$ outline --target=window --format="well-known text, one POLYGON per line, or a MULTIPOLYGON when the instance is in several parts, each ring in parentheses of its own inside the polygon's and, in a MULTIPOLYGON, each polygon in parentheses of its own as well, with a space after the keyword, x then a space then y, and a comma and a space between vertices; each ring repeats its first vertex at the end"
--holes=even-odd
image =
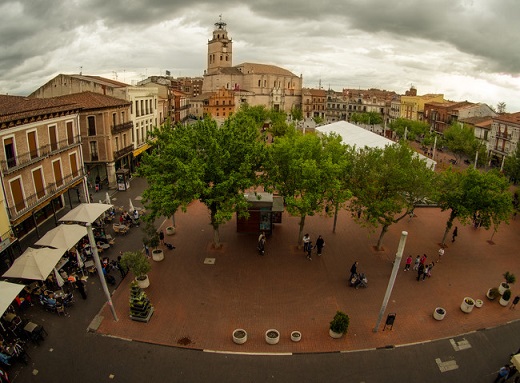
POLYGON ((30 156, 31 159, 34 159, 38 157, 38 148, 36 140, 36 131, 32 131, 27 134, 30 156))
POLYGON ((71 171, 73 178, 76 178, 79 174, 78 169, 77 154, 74 152, 69 155, 70 165, 71 171))
POLYGON ((139 102, 137 99, 135 102, 135 106, 136 116, 138 117, 140 116, 139 109, 139 102))
POLYGON ((74 136, 73 123, 72 121, 68 121, 66 124, 67 136, 68 144, 71 145, 74 143, 74 136))
POLYGON ((125 121, 125 113, 123 110, 121 113, 121 123, 124 123, 125 121))
POLYGON ((145 114, 144 110, 145 112, 144 105, 144 100, 140 100, 140 107, 141 115, 144 115, 145 114))
POLYGON ((34 185, 36 194, 38 199, 42 199, 45 195, 45 191, 43 177, 42 171, 41 167, 32 171, 34 185))
POLYGON ((56 126, 54 125, 50 126, 49 127, 49 138, 51 147, 51 151, 56 151, 58 148, 57 137, 56 126))
POLYGON ((261 85, 261 80, 258 80, 258 87, 262 86, 261 85))
MULTIPOLYGON (((125 148, 127 146, 126 141, 126 134, 123 134, 123 140, 122 147, 125 148)), ((133 133, 133 130, 132 131, 133 133)))
POLYGON ((63 178, 61 168, 61 161, 58 159, 52 163, 53 167, 54 176, 56 184, 58 187, 62 186, 64 182, 63 183, 63 178))
POLYGON ((98 161, 98 155, 97 142, 95 141, 91 141, 90 143, 90 147, 91 161, 98 161))
POLYGON ((114 126, 115 128, 116 124, 116 113, 112 113, 112 126, 114 126))
POLYGON ((18 212, 24 209, 25 209, 26 205, 23 195, 23 191, 22 187, 21 178, 13 179, 10 183, 11 192, 16 212, 17 211, 18 212))
POLYGON ((16 166, 16 156, 14 144, 14 139, 12 138, 8 138, 4 140, 4 147, 6 158, 8 168, 16 166))
POLYGON ((119 151, 119 137, 115 137, 115 151, 119 151))
POLYGON ((88 135, 91 136, 95 136, 96 134, 96 129, 95 118, 94 116, 90 116, 87 118, 88 130, 88 135))

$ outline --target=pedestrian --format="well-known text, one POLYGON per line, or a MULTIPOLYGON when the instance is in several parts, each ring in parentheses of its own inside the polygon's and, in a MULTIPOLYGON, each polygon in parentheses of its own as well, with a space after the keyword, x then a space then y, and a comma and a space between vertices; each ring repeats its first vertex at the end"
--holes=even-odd
POLYGON ((406 260, 404 271, 408 271, 410 268, 412 261, 412 257, 413 256, 409 255, 406 260))
POLYGON ((422 276, 422 280, 424 281, 428 275, 429 271, 429 267, 430 267, 429 265, 425 265, 423 271, 422 276))
POLYGON ((420 263, 418 269, 417 281, 420 281, 421 279, 422 274, 423 276, 424 269, 425 267, 423 263, 420 263))
POLYGON ((159 234, 160 244, 163 245, 164 243, 164 232, 162 229, 159 234))
POLYGON ((424 254, 423 255, 420 259, 420 264, 424 266, 427 258, 427 256, 428 255, 424 254))
POLYGON ((417 255, 417 256, 414 262, 413 270, 416 271, 418 270, 420 262, 420 255, 417 255))
POLYGON ((456 241, 455 240, 458 235, 458 227, 456 226, 453 231, 452 236, 452 243, 456 241))
POLYGON ((325 246, 325 243, 323 237, 320 235, 319 235, 316 241, 315 247, 317 250, 317 256, 321 256, 323 247, 325 246))
POLYGON ((510 309, 515 309, 516 306, 520 300, 520 296, 516 296, 513 300, 512 305, 511 303, 510 309))
POLYGON ((87 294, 85 289, 84 282, 81 278, 77 278, 76 282, 75 283, 76 287, 78 290, 83 299, 86 300, 87 298, 87 294))
POLYGON ((439 259, 438 257, 438 262, 440 262, 442 256, 444 255, 445 251, 443 247, 441 247, 440 249, 439 247, 438 253, 439 259))
POLYGON ((127 273, 127 271, 121 264, 121 256, 120 254, 117 258, 116 265, 119 270, 121 275, 121 279, 124 279, 127 273))
POLYGON ((264 233, 261 233, 258 239, 258 242, 257 247, 260 254, 261 255, 263 256, 265 253, 265 249, 266 237, 264 233))
POLYGON ((309 243, 311 239, 310 240, 310 236, 307 232, 303 237, 303 248, 304 252, 307 252, 308 250, 309 243))
POLYGON ((351 281, 354 276, 357 276, 357 271, 358 261, 355 261, 351 267, 350 272, 351 274, 349 278, 349 281, 351 281))
POLYGON ((313 247, 312 245, 312 241, 309 241, 307 247, 307 256, 306 258, 311 261, 312 261, 312 251, 313 247))
POLYGON ((503 382, 507 379, 510 371, 510 367, 508 365, 504 365, 504 366, 500 368, 497 375, 495 381, 494 379, 494 383, 503 382))
POLYGON ((150 254, 149 247, 145 244, 143 244, 145 253, 147 258, 150 258, 150 254))
POLYGON ((431 277, 431 273, 433 268, 435 265, 436 264, 432 261, 428 266, 428 270, 427 275, 429 277, 431 277))

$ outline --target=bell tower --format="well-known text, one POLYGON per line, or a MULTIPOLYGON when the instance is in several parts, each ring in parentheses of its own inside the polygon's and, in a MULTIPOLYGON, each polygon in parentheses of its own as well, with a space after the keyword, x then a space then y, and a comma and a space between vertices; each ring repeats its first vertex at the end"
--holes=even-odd
POLYGON ((232 67, 232 40, 228 36, 226 28, 226 23, 222 21, 222 15, 219 15, 219 21, 215 24, 215 28, 213 32, 213 38, 208 41, 207 74, 217 73, 220 68, 232 67))

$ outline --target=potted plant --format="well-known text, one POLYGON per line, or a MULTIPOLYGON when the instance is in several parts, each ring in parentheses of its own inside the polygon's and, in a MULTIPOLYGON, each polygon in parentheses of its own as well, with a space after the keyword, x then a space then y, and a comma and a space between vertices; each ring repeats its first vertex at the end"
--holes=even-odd
POLYGON ((291 340, 294 342, 299 342, 301 339, 301 332, 299 331, 292 331, 290 335, 291 340))
POLYGON ((174 226, 167 226, 165 230, 166 230, 166 235, 171 236, 175 234, 176 230, 174 226))
POLYGON ((434 319, 439 320, 443 320, 446 314, 446 310, 445 309, 441 307, 437 307, 434 311, 433 315, 434 319))
POLYGON ((152 259, 155 261, 162 261, 164 258, 164 254, 163 250, 158 248, 160 241, 160 237, 158 232, 154 225, 151 221, 147 221, 145 226, 143 229, 144 234, 143 243, 151 249, 152 249, 152 259))
POLYGON ((508 289, 507 290, 506 289, 502 295, 501 299, 499 301, 500 304, 505 307, 506 306, 509 304, 509 301, 511 297, 511 291, 512 290, 508 289))
POLYGON ((471 298, 469 297, 465 297, 462 302, 461 305, 461 310, 466 313, 470 313, 473 309, 475 305, 475 301, 471 298))
POLYGON ((329 335, 333 338, 340 338, 347 332, 349 325, 350 320, 348 315, 341 311, 337 311, 333 319, 330 323, 329 331, 329 335))
POLYGON ((131 289, 130 300, 130 318, 133 320, 143 322, 148 322, 150 319, 154 311, 154 309, 146 295, 140 287, 136 281, 132 281, 130 288, 131 289))
POLYGON ((515 283, 516 282, 516 278, 514 274, 513 274, 508 271, 506 271, 503 275, 505 282, 502 282, 499 286, 499 291, 501 295, 508 289, 510 289, 510 285, 515 283))
POLYGON ((274 329, 270 329, 266 331, 265 335, 265 339, 267 343, 273 345, 278 343, 280 338, 280 333, 278 330, 274 329))
POLYGON ((475 301, 475 305, 477 308, 481 308, 483 305, 483 301, 480 299, 476 299, 475 301))
POLYGON ((494 287, 489 289, 486 295, 489 300, 493 300, 500 295, 499 290, 498 288, 494 287))
POLYGON ((243 329, 235 329, 232 334, 233 342, 237 344, 244 344, 247 340, 247 332, 243 329))
POLYGON ((135 278, 140 288, 147 288, 150 283, 147 274, 151 269, 151 265, 146 257, 142 252, 138 251, 134 251, 130 252, 125 252, 121 258, 120 262, 122 267, 131 271, 135 278))

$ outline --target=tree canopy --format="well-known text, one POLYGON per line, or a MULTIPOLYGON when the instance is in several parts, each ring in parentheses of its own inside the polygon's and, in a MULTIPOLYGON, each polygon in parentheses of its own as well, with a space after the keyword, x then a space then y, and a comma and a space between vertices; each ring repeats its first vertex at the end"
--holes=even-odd
POLYGON ((510 155, 505 158, 504 165, 503 169, 505 173, 513 183, 517 184, 520 179, 520 145, 517 144, 515 151, 510 155))
POLYGON ((475 225, 489 229, 492 225, 496 228, 502 222, 508 222, 509 218, 513 212, 512 194, 508 190, 509 184, 506 178, 495 170, 484 172, 469 168, 462 172, 456 171, 451 168, 439 174, 439 181, 438 194, 436 199, 443 211, 450 210, 450 214, 441 243, 445 243, 446 237, 453 225, 453 221, 457 218, 461 224, 465 225, 471 222, 475 225))
POLYGON ((362 123, 368 125, 378 125, 382 123, 383 121, 382 115, 376 112, 365 112, 363 113, 353 113, 350 118, 351 121, 355 123, 362 123))
POLYGON ((210 223, 214 230, 214 246, 220 247, 219 226, 231 219, 236 210, 245 214, 247 203, 243 195, 244 191, 257 183, 257 173, 262 163, 265 146, 259 138, 259 121, 245 111, 239 111, 227 120, 222 127, 218 127, 215 121, 208 119, 186 126, 167 126, 163 129, 154 131, 155 140, 153 151, 150 155, 144 154, 138 174, 148 179, 148 187, 143 194, 145 206, 150 209, 152 216, 172 216, 180 206, 184 211, 191 201, 198 199, 207 206, 210 212, 210 223))
POLYGON ((457 122, 453 122, 444 132, 444 143, 455 156, 458 162, 460 162, 463 156, 473 156, 480 145, 478 139, 475 137, 473 128, 465 124, 461 124, 457 122))
POLYGON ((406 130, 406 139, 411 140, 428 138, 430 130, 430 126, 426 123, 421 121, 415 121, 402 118, 398 118, 389 124, 389 128, 395 132, 398 136, 404 138, 406 130))

